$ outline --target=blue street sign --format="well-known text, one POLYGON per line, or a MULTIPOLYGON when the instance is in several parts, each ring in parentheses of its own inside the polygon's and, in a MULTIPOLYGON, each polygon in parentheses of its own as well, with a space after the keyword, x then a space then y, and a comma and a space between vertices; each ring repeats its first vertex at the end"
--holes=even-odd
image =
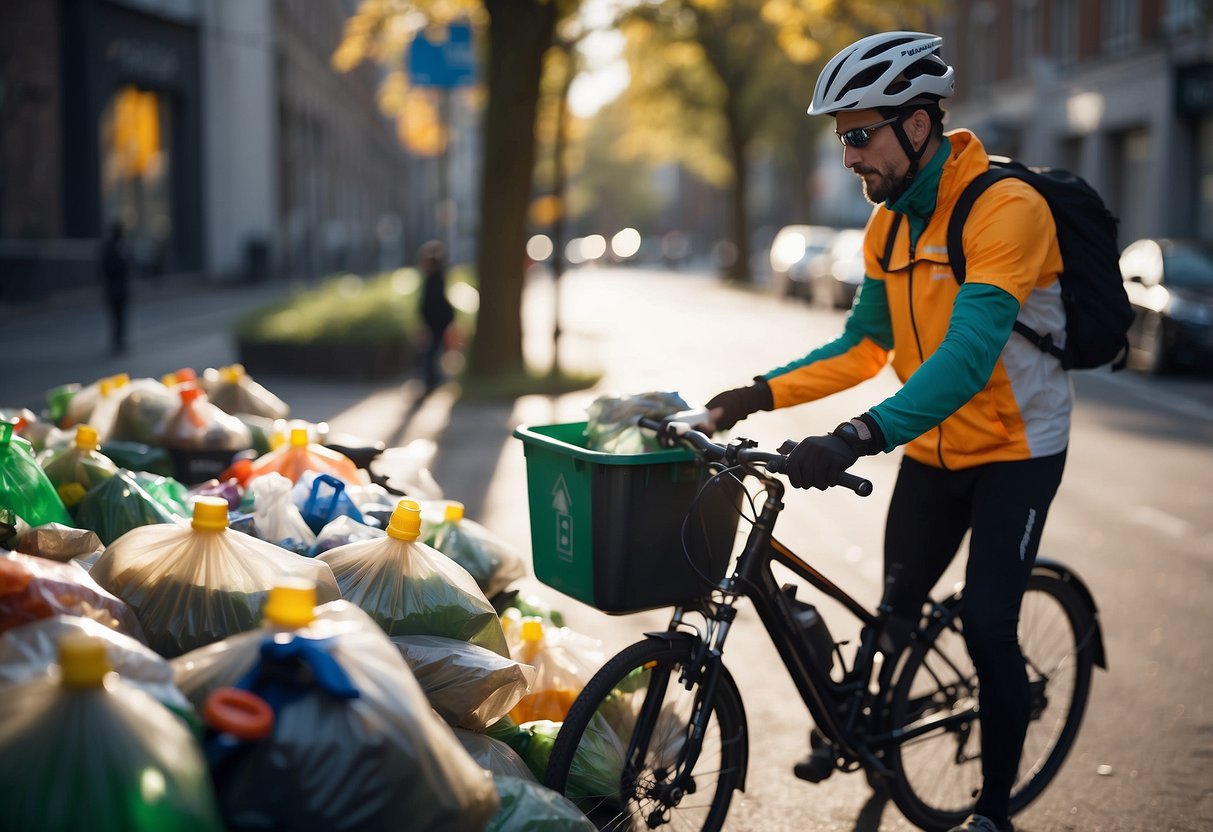
POLYGON ((414 39, 409 49, 408 66, 411 86, 453 87, 471 84, 475 82, 475 65, 471 26, 464 23, 453 23, 446 27, 447 38, 441 43, 431 42, 422 30, 414 39))

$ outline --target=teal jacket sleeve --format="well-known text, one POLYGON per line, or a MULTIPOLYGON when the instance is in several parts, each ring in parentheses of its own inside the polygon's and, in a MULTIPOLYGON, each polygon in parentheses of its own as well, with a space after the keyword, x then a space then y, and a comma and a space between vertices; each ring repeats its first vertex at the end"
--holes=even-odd
POLYGON ((947 333, 937 350, 913 373, 898 392, 869 410, 869 414, 879 425, 886 440, 886 452, 906 443, 939 424, 984 388, 1009 337, 1020 307, 1018 301, 1003 289, 987 284, 965 283, 957 294, 947 333))
POLYGON ((763 374, 768 380, 821 360, 840 356, 857 346, 866 336, 885 350, 892 349, 892 329, 884 281, 865 277, 855 303, 849 313, 842 333, 839 337, 816 348, 804 356, 763 374))

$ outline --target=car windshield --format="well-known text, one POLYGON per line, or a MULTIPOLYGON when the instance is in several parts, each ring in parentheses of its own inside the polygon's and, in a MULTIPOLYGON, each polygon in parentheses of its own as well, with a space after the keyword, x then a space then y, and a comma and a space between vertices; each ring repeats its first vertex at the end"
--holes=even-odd
POLYGON ((1213 254, 1208 249, 1183 247, 1177 247, 1170 250, 1165 256, 1165 282, 1171 286, 1189 288, 1213 288, 1213 254))

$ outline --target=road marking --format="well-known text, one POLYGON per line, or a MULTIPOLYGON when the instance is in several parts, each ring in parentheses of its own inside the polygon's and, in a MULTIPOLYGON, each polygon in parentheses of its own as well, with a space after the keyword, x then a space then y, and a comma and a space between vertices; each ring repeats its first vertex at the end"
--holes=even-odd
POLYGON ((1149 506, 1140 505, 1135 507, 1129 512, 1128 518, 1131 522, 1165 534, 1171 537, 1179 539, 1188 537, 1192 532, 1192 525, 1183 519, 1149 506))

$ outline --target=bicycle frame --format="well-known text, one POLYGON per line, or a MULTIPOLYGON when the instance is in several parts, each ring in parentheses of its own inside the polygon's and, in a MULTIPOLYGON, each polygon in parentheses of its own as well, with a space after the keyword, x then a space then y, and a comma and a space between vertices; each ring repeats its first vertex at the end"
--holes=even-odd
MULTIPOLYGON (((865 743, 855 743, 853 732, 871 681, 877 642, 888 609, 884 598, 875 615, 783 544, 773 537, 774 522, 783 508, 784 485, 776 478, 761 476, 767 495, 738 558, 733 572, 720 586, 726 596, 749 598, 818 729, 838 744, 845 755, 878 773, 887 770, 865 743), (861 638, 855 660, 841 682, 835 682, 812 656, 808 642, 781 599, 782 593, 771 567, 776 562, 849 610, 861 623, 861 638), (856 707, 843 708, 849 697, 856 707)), ((712 664, 721 662, 723 644, 735 614, 731 600, 700 612, 719 626, 706 640, 705 673, 712 676, 712 664)), ((679 608, 672 619, 671 630, 683 622, 683 608, 679 608)))

